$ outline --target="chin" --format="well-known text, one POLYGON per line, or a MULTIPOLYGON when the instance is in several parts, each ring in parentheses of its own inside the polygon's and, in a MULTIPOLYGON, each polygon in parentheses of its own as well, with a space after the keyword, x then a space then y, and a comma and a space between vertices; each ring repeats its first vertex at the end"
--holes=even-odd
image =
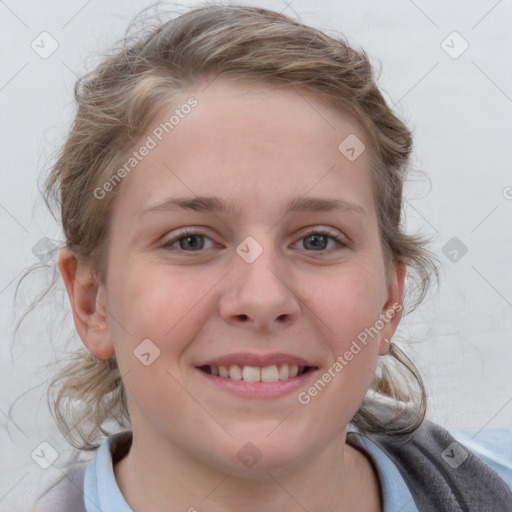
POLYGON ((231 473, 235 477, 260 480, 267 479, 273 476, 284 476, 300 467, 308 456, 303 450, 312 441, 307 439, 301 440, 285 439, 276 435, 275 439, 272 439, 272 434, 267 438, 262 434, 258 436, 244 436, 247 441, 243 442, 237 441, 242 437, 237 436, 237 440, 230 440, 229 456, 226 458, 226 453, 213 455, 216 464, 220 470, 231 473))

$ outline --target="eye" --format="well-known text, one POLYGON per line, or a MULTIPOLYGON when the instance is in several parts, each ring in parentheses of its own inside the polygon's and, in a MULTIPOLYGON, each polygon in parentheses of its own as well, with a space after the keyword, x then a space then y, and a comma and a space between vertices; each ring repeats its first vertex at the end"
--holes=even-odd
POLYGON ((163 243, 161 247, 172 251, 199 252, 206 247, 204 241, 206 239, 212 241, 207 237, 201 233, 184 230, 177 235, 163 243), (179 244, 179 246, 175 248, 175 244, 179 244))
POLYGON ((307 250, 308 248, 315 252, 326 253, 336 252, 347 247, 347 245, 337 234, 325 229, 320 228, 313 231, 300 238, 307 250), (325 250, 328 244, 329 239, 335 241, 338 247, 325 250))

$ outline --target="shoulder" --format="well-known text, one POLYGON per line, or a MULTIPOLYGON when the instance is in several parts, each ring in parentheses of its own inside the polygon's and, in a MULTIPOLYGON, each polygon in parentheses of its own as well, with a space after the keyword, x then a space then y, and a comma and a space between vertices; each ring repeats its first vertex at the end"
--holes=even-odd
POLYGON ((488 430, 485 435, 477 430, 471 431, 454 431, 457 437, 440 425, 425 420, 419 428, 410 433, 378 434, 368 434, 369 438, 381 448, 397 467, 410 490, 418 507, 427 510, 457 510, 469 502, 474 510, 485 510, 492 504, 494 510, 512 510, 511 461, 512 451, 510 429, 488 430))
POLYGON ((123 499, 116 483, 112 465, 127 453, 131 444, 131 431, 124 431, 105 438, 94 452, 93 457, 88 460, 82 460, 71 465, 70 469, 49 488, 43 494, 38 496, 31 512, 86 512, 86 500, 88 510, 102 510, 98 505, 101 501, 98 493, 105 492, 104 503, 110 505, 113 495, 122 503, 123 499))
POLYGON ((491 469, 495 471, 512 491, 512 428, 494 428, 492 429, 460 429, 450 430, 450 434, 455 438, 458 443, 475 454, 478 458, 488 465, 491 469))
POLYGON ((76 464, 54 484, 40 496, 37 499, 32 512, 69 512, 71 509, 74 512, 85 512, 85 507, 83 495, 83 488, 84 476, 88 461, 84 461, 76 464))

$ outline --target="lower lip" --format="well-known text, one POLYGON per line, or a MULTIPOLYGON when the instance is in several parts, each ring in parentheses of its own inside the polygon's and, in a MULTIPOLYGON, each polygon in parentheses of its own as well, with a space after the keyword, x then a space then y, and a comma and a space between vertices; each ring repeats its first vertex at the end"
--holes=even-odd
POLYGON ((296 391, 307 383, 313 377, 317 370, 311 370, 297 377, 271 382, 247 382, 243 380, 236 380, 212 375, 197 368, 198 372, 206 379, 213 384, 224 390, 245 398, 276 398, 296 391))

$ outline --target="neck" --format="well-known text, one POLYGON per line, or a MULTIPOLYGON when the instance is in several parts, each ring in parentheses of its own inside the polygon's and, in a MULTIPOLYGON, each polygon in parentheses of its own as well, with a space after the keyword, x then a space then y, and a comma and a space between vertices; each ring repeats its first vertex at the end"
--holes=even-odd
POLYGON ((129 453, 114 466, 115 477, 123 496, 134 512, 193 512, 206 509, 210 512, 257 511, 275 512, 285 510, 321 510, 327 512, 347 512, 355 510, 363 512, 382 512, 382 504, 378 479, 371 463, 363 453, 347 444, 344 433, 314 458, 286 471, 267 470, 251 473, 251 477, 237 476, 232 472, 225 472, 192 458, 174 446, 170 446, 154 436, 134 436, 129 453))

